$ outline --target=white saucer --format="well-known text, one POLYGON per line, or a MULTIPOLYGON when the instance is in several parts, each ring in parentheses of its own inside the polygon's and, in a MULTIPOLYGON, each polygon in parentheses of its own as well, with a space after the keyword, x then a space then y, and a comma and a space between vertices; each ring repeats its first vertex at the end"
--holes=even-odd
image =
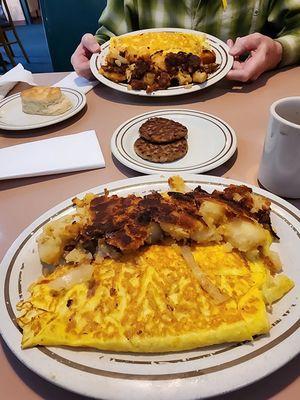
POLYGON ((153 174, 162 172, 175 173, 187 172, 188 173, 202 173, 213 169, 221 165, 229 159, 234 153, 237 146, 237 142, 235 132, 227 123, 215 116, 203 112, 186 109, 165 109, 144 113, 129 120, 122 124, 114 133, 111 140, 111 150, 114 156, 124 165, 136 171, 148 174, 153 174), (188 128, 188 152, 184 157, 176 161, 168 163, 156 163, 145 160, 136 154, 134 150, 134 144, 139 135, 139 128, 144 122, 153 117, 161 117, 171 119, 180 123, 188 128))

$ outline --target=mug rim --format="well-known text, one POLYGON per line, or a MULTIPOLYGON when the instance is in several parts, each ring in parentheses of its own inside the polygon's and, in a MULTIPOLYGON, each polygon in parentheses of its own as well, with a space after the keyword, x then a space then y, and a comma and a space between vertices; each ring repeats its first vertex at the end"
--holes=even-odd
POLYGON ((300 132, 300 124, 298 124, 291 122, 288 120, 280 116, 275 110, 276 106, 287 101, 288 100, 298 100, 300 105, 300 96, 289 96, 291 97, 287 97, 279 99, 271 104, 270 109, 272 116, 281 122, 289 126, 298 129, 300 132))

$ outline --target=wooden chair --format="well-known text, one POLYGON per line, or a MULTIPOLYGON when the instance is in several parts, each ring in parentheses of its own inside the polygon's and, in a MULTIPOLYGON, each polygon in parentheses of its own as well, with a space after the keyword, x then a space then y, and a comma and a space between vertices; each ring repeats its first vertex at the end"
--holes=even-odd
POLYGON ((27 62, 29 63, 30 61, 26 52, 23 46, 15 28, 6 0, 0 0, 0 5, 5 9, 8 19, 8 20, 0 23, 0 47, 4 47, 4 49, 12 65, 16 66, 16 63, 14 59, 14 54, 11 45, 14 44, 18 44, 27 62), (12 31, 14 35, 15 39, 16 40, 10 41, 5 33, 9 31, 12 31))
POLYGON ((0 55, 0 67, 4 70, 2 71, 7 72, 7 68, 5 60, 3 58, 1 52, 0 55))

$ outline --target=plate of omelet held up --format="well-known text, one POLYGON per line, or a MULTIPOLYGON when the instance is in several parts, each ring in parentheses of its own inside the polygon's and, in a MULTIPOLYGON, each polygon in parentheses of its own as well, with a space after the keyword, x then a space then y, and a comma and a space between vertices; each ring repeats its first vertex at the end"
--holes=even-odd
POLYGON ((119 36, 114 36, 107 42, 102 45, 100 53, 92 55, 90 62, 90 67, 94 77, 107 86, 125 93, 143 96, 172 96, 184 94, 200 90, 216 83, 227 75, 233 64, 233 58, 229 53, 229 49, 226 44, 214 36, 193 30, 168 28, 156 28, 132 32, 119 36))
POLYGON ((97 398, 121 399, 128 398, 176 398, 181 399, 204 398, 233 390, 259 379, 283 365, 299 352, 299 264, 300 218, 298 210, 283 200, 261 189, 218 177, 184 174, 179 176, 170 175, 153 175, 133 178, 94 188, 62 203, 45 213, 23 232, 9 250, 3 261, 1 272, 4 298, 1 304, 2 334, 8 345, 23 363, 48 380, 73 391, 97 398), (111 389, 118 383, 119 392, 111 389))

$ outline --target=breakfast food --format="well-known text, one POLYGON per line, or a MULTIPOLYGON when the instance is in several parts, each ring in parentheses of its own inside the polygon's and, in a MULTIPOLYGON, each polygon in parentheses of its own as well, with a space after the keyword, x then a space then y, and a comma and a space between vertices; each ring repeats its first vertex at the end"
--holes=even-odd
POLYGON ((134 144, 134 149, 137 154, 142 158, 149 161, 159 163, 172 162, 181 158, 186 155, 188 148, 187 140, 184 138, 174 141, 170 143, 152 143, 142 138, 138 138, 134 144))
POLYGON ((233 249, 239 250, 249 258, 261 255, 268 258, 269 267, 276 271, 281 267, 275 253, 270 250, 270 246, 276 235, 272 228, 270 220, 270 202, 262 196, 254 194, 251 189, 245 186, 236 186, 232 185, 220 192, 215 190, 211 195, 198 187, 191 191, 183 193, 179 190, 184 189, 181 179, 171 178, 170 183, 174 189, 166 194, 155 192, 142 196, 130 195, 124 198, 116 195, 110 196, 106 193, 100 197, 89 193, 82 201, 76 198, 73 201, 77 209, 77 213, 49 223, 45 227, 43 233, 38 240, 40 259, 47 264, 57 264, 63 255, 66 247, 67 252, 75 248, 88 248, 93 258, 100 241, 107 251, 111 250, 115 253, 135 251, 148 243, 153 243, 165 236, 178 241, 193 241, 199 244, 218 243, 226 242, 233 249))
POLYGON ((209 194, 200 187, 188 192, 184 183, 179 177, 172 177, 169 182, 172 190, 167 193, 153 192, 144 196, 132 195, 125 197, 110 195, 107 190, 103 195, 88 194, 82 199, 74 198, 76 212, 46 224, 38 240, 41 261, 57 267, 46 276, 42 277, 30 286, 30 298, 19 303, 18 308, 21 314, 18 321, 23 331, 22 348, 40 345, 52 345, 83 346, 114 351, 149 352, 179 351, 213 344, 250 340, 256 335, 267 333, 270 329, 267 306, 278 300, 293 287, 293 282, 281 273, 281 265, 278 255, 269 248, 276 237, 270 222, 270 202, 245 186, 230 186, 223 191, 215 191, 209 194))
POLYGON ((37 86, 27 89, 21 92, 22 109, 24 113, 38 115, 44 115, 48 116, 59 115, 64 113, 72 107, 72 103, 62 92, 60 88, 56 87, 50 87, 37 86))
POLYGON ((184 157, 187 153, 188 149, 188 144, 186 138, 188 131, 185 126, 175 121, 165 118, 158 117, 154 118, 151 118, 142 124, 139 129, 140 137, 134 142, 134 149, 137 155, 146 160, 159 163, 172 162, 184 157))
POLYGON ((154 143, 169 143, 186 137, 188 131, 185 126, 175 121, 165 118, 158 117, 154 117, 147 120, 146 122, 142 124, 139 130, 140 136, 144 139, 154 143))
POLYGON ((219 67, 216 63, 216 57, 214 52, 210 47, 204 35, 197 34, 165 31, 166 32, 151 32, 115 37, 111 37, 110 42, 109 51, 106 57, 105 62, 101 67, 99 72, 110 80, 120 83, 128 83, 130 89, 139 90, 145 90, 150 93, 156 90, 165 89, 171 86, 186 85, 194 83, 203 83, 208 79, 208 75, 214 72, 219 67))

